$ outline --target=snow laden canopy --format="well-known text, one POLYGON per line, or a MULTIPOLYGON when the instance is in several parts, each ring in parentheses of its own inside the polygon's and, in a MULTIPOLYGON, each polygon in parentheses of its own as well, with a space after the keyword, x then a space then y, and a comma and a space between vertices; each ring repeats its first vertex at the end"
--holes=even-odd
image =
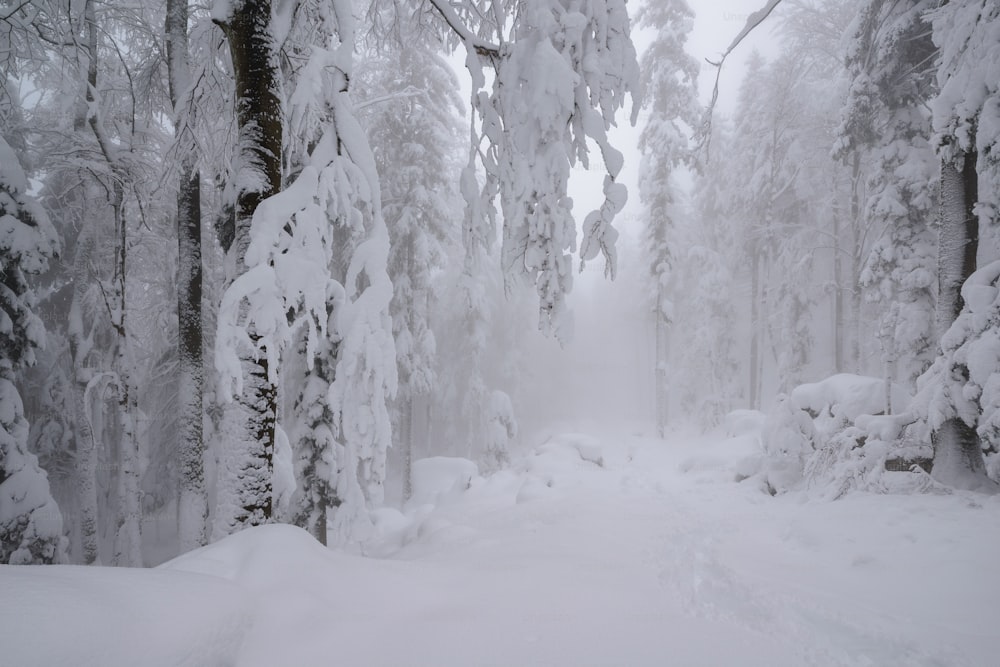
POLYGON ((522 275, 534 284, 540 299, 540 329, 565 343, 572 333, 564 298, 572 287, 572 253, 577 250, 575 224, 567 188, 571 168, 578 162, 588 168, 590 161, 588 142, 598 145, 606 170, 603 205, 586 215, 580 252, 581 264, 603 254, 608 276, 616 275, 616 231, 612 222, 627 200, 626 188, 616 180, 623 164, 623 154, 611 145, 607 134, 628 93, 633 97, 632 123, 638 111, 639 73, 625 0, 462 0, 458 2, 430 1, 467 52, 466 65, 472 77, 472 119, 470 156, 462 177, 462 193, 467 203, 467 225, 493 232, 496 222, 495 196, 499 195, 503 221, 502 267, 508 292, 522 275), (492 89, 487 91, 487 67, 492 72, 492 89))

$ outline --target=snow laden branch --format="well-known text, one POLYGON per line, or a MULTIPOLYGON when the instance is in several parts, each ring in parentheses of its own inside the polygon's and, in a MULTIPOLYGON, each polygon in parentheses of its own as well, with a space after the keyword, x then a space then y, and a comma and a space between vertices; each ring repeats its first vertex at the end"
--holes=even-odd
POLYGON ((762 8, 750 14, 744 26, 717 61, 705 60, 711 65, 716 68, 716 72, 711 100, 705 112, 699 135, 700 143, 707 153, 710 145, 712 122, 712 118, 719 93, 719 81, 725 60, 751 32, 767 19, 782 0, 769 0, 762 8))
POLYGON ((633 100, 632 123, 639 109, 639 73, 625 0, 542 0, 518 5, 500 0, 464 0, 458 4, 429 0, 467 49, 466 65, 472 77, 472 146, 461 186, 467 205, 471 237, 486 237, 496 216, 494 198, 499 195, 504 222, 502 264, 508 292, 521 276, 527 275, 540 297, 540 329, 563 342, 569 339, 571 327, 565 300, 572 287, 572 253, 576 251, 576 227, 567 188, 571 169, 578 162, 589 167, 589 141, 598 146, 607 172, 603 185, 604 203, 584 219, 584 236, 580 247, 581 265, 603 254, 607 272, 613 279, 617 266, 613 220, 627 200, 626 188, 616 181, 623 164, 623 154, 611 145, 607 134, 629 93, 633 100), (485 65, 493 67, 492 91, 487 92, 485 65))

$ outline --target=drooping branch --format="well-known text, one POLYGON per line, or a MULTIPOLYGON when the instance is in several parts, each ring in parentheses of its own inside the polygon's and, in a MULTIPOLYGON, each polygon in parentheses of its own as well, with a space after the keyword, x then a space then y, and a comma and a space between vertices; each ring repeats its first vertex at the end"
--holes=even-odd
POLYGON ((719 93, 719 82, 723 65, 726 59, 753 30, 766 20, 782 0, 768 0, 765 6, 749 15, 744 26, 717 61, 713 61, 706 58, 706 62, 716 68, 712 96, 705 113, 701 128, 699 130, 700 140, 698 145, 699 149, 703 146, 707 153, 711 141, 712 118, 719 93))
POLYGON ((459 37, 467 48, 481 56, 490 58, 492 62, 496 63, 500 56, 500 47, 478 37, 465 25, 446 0, 428 0, 432 6, 436 9, 448 25, 459 37))

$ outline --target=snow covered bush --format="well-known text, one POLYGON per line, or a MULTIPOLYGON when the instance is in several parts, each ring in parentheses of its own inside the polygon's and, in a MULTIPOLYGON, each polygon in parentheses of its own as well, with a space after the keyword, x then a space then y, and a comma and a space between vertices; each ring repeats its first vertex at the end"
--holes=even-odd
POLYGON ((509 445, 518 432, 518 427, 510 397, 503 391, 496 390, 491 393, 490 399, 488 420, 486 432, 486 467, 489 472, 500 470, 510 462, 509 445))
POLYGON ((26 275, 40 272, 46 267, 48 259, 57 253, 58 245, 54 230, 44 212, 27 196, 28 181, 15 153, 6 140, 0 137, 0 563, 21 564, 53 563, 65 560, 66 540, 62 534, 62 517, 51 495, 46 474, 38 467, 37 458, 27 450, 28 427, 19 393, 13 382, 17 371, 33 363, 35 350, 44 344, 44 327, 33 311, 35 297, 26 280, 26 275))
POLYGON ((900 491, 923 491, 938 487, 922 472, 913 467, 931 456, 926 430, 915 414, 883 415, 886 396, 885 382, 877 378, 848 374, 838 374, 818 382, 799 385, 787 396, 781 397, 765 421, 762 436, 763 458, 758 475, 772 495, 799 489, 826 499, 838 499, 854 489, 881 493, 900 491), (887 463, 898 470, 889 471, 887 463))
POLYGON ((762 444, 764 456, 760 473, 769 493, 774 494, 787 492, 801 485, 807 458, 816 448, 816 442, 819 437, 809 414, 794 404, 790 396, 780 395, 764 423, 762 434, 762 444))

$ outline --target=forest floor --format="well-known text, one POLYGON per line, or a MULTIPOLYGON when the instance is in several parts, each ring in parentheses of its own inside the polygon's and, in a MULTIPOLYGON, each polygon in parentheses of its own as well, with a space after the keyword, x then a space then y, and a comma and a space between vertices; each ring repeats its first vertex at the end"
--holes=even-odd
POLYGON ((738 665, 995 666, 1000 619, 1000 498, 960 493, 949 495, 853 495, 831 503, 799 495, 769 496, 752 479, 736 483, 736 461, 753 445, 746 439, 671 437, 665 441, 627 432, 555 435, 501 473, 470 479, 454 460, 439 460, 422 468, 415 501, 404 512, 384 511, 363 553, 325 549, 295 527, 271 526, 250 530, 150 570, 69 567, 0 567, 0 663, 14 667, 34 665, 134 665, 542 666, 738 665))

